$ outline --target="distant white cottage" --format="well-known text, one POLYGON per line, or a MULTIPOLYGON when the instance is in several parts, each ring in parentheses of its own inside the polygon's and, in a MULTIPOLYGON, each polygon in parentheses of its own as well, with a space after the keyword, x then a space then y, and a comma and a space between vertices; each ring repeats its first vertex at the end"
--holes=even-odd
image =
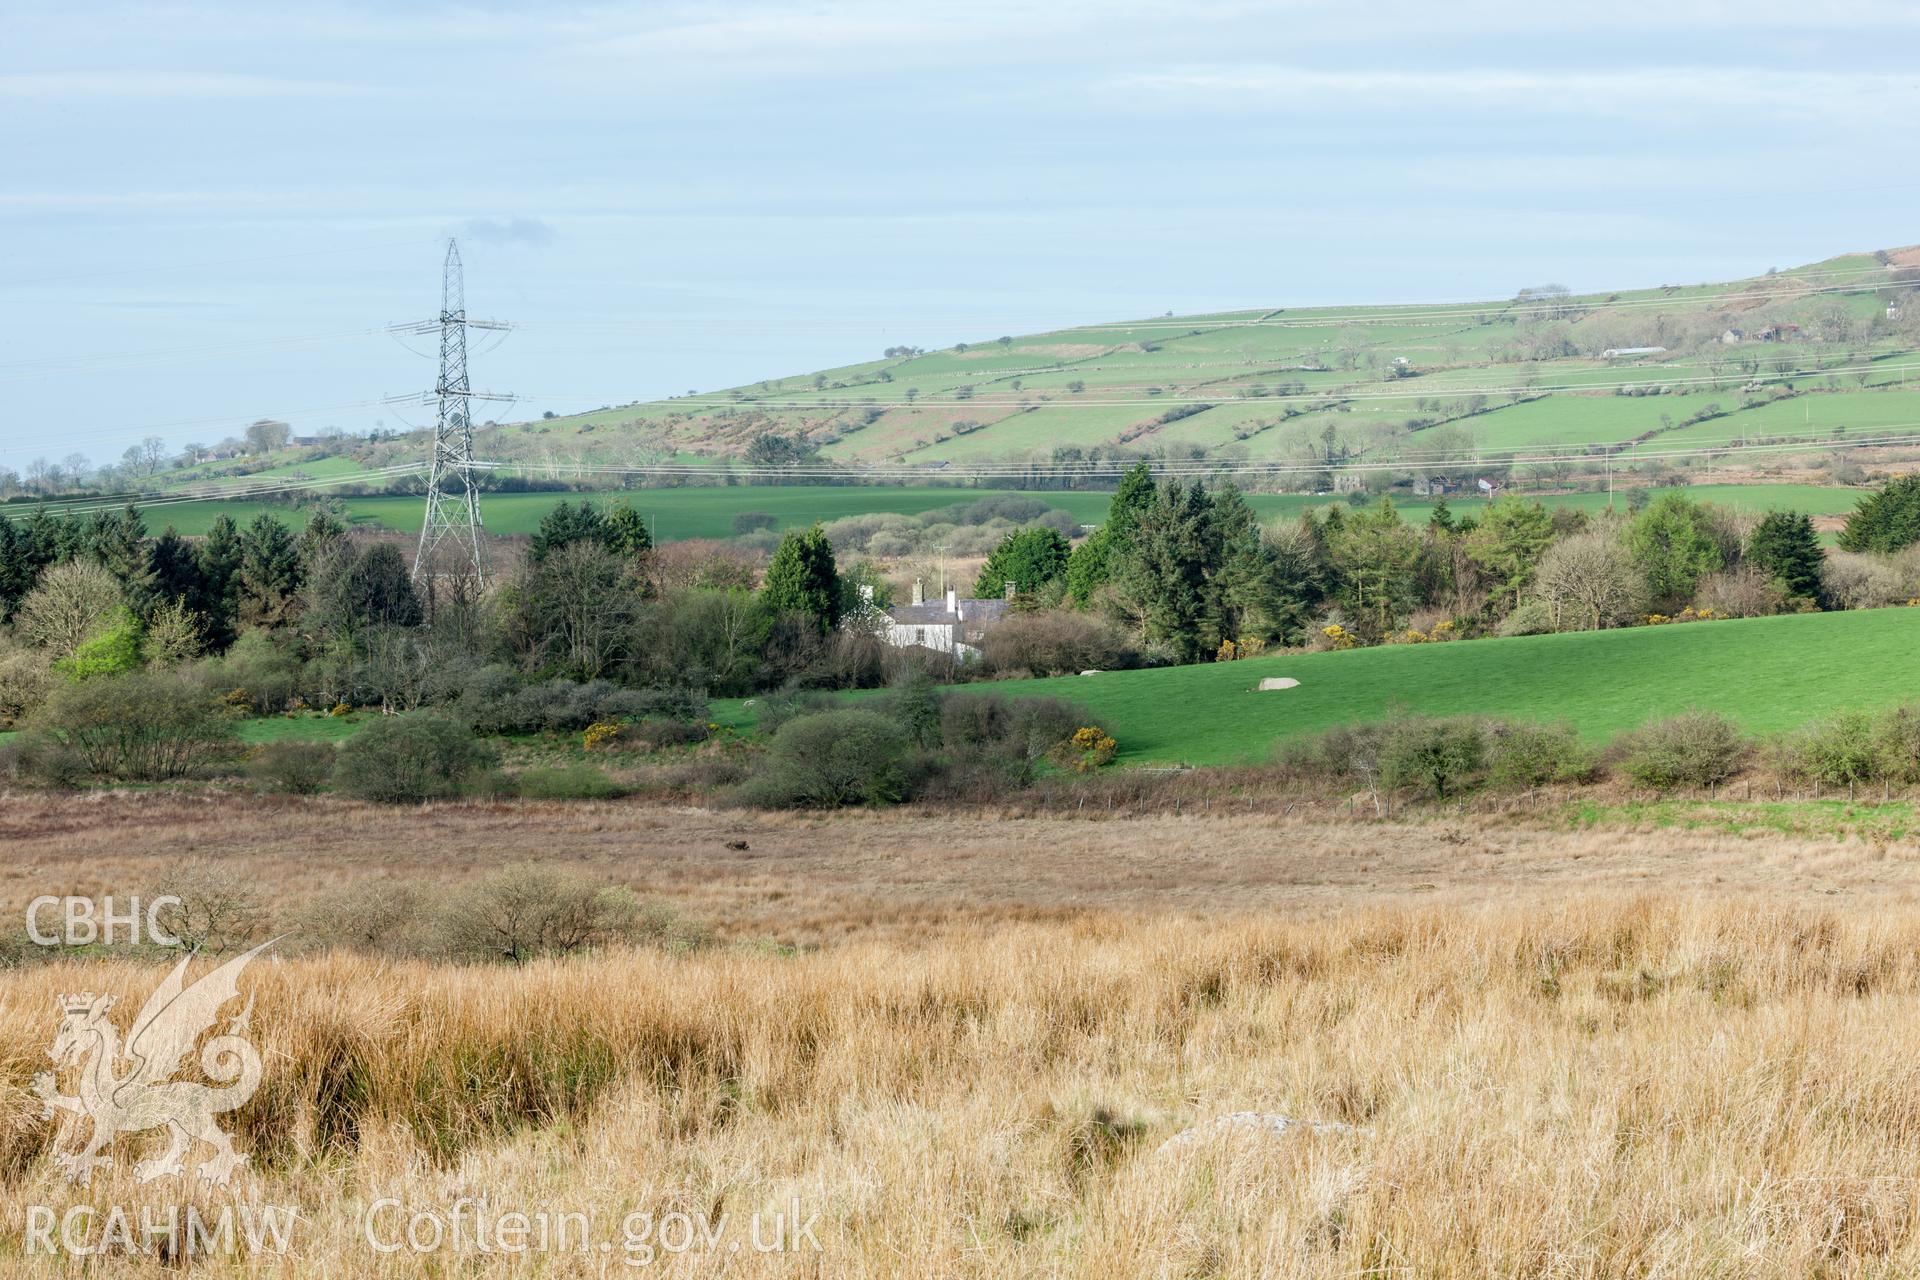
POLYGON ((926 601, 923 582, 914 581, 911 603, 882 611, 873 606, 870 586, 861 590, 867 613, 860 625, 872 626, 883 641, 892 647, 920 647, 947 655, 956 660, 967 661, 980 656, 980 645, 986 634, 1010 614, 1017 584, 1007 582, 1003 599, 961 598, 950 588, 942 600, 926 601))

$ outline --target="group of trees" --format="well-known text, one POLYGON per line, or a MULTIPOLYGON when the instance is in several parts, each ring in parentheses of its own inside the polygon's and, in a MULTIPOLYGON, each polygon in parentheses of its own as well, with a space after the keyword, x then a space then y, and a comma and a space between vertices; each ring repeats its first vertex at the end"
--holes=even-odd
MULTIPOLYGON (((1440 501, 1423 527, 1406 522, 1388 497, 1356 509, 1338 503, 1289 525, 1262 529, 1234 486, 1154 481, 1144 464, 1125 475, 1104 525, 1075 547, 1050 528, 1030 528, 1006 536, 981 570, 976 593, 996 597, 1010 581, 1028 606, 1083 610, 1124 625, 1151 659, 1182 662, 1249 655, 1271 645, 1358 644, 1603 628, 1672 619, 1740 616, 1858 605, 1895 596, 1912 572, 1882 566, 1872 601, 1850 586, 1865 569, 1828 560, 1808 515, 1778 511, 1753 520, 1675 492, 1628 511, 1595 514, 1502 497, 1467 519, 1440 501)), ((1898 482, 1862 505, 1841 544, 1885 555, 1920 541, 1920 479, 1898 482)))

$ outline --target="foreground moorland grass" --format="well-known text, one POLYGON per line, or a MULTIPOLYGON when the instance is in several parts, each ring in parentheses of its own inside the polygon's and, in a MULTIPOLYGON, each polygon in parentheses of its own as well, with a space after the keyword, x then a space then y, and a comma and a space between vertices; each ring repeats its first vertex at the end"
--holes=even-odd
MULTIPOLYGON (((287 1258, 206 1262, 198 1275, 593 1275, 630 1273, 590 1251, 530 1255, 373 1254, 364 1223, 381 1197, 447 1220, 461 1197, 485 1199, 488 1213, 579 1213, 618 1247, 626 1215, 685 1213, 734 1241, 753 1217, 816 1215, 810 1239, 789 1253, 657 1252, 642 1275, 1406 1277, 1905 1275, 1920 1267, 1915 1156, 1920 1150, 1920 1075, 1911 1028, 1920 1009, 1920 913, 1906 905, 1817 912, 1791 900, 1611 899, 1540 906, 1375 909, 1307 920, 1092 916, 925 931, 912 941, 859 941, 817 952, 616 952, 510 970, 315 956, 250 969, 253 1036, 269 1066, 264 1086, 231 1120, 255 1166, 240 1197, 300 1208, 287 1258), (1161 1145, 1187 1128, 1244 1110, 1353 1128, 1161 1145)), ((111 992, 135 1007, 160 975, 153 965, 58 962, 0 976, 0 1064, 6 1119, 0 1241, 8 1276, 69 1276, 82 1260, 20 1257, 25 1207, 219 1205, 221 1195, 131 1178, 132 1143, 87 1192, 69 1188, 51 1165, 53 1131, 32 1119, 26 1087, 51 1034, 55 996, 79 989, 111 992)), ((165 1265, 108 1259, 93 1274, 169 1275, 165 1265)), ((391 1243, 404 1212, 388 1208, 377 1233, 391 1243)))
MULTIPOLYGON (((1398 710, 1434 716, 1490 716, 1572 723, 1592 742, 1692 706, 1722 711, 1756 733, 1791 729, 1836 709, 1888 705, 1920 695, 1920 609, 1900 608, 1683 624, 1531 637, 1385 646, 1186 666, 967 686, 1012 696, 1052 696, 1083 704, 1121 743, 1121 763, 1224 764, 1266 760, 1276 741, 1342 724, 1379 719, 1398 710), (1265 677, 1293 677, 1299 688, 1256 692, 1265 677)), ((717 717, 738 727, 751 726, 754 707, 735 701, 715 704, 717 717)))

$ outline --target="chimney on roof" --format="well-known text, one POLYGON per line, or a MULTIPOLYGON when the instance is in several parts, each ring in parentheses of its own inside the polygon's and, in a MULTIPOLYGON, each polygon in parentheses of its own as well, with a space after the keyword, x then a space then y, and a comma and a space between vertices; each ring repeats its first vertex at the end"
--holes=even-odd
POLYGON ((946 603, 946 611, 949 613, 958 613, 958 603, 957 590, 953 588, 949 588, 946 593, 945 599, 946 603))
POLYGON ((859 588, 859 594, 861 599, 868 604, 872 603, 874 596, 874 587, 870 584, 861 584, 859 588))
POLYGON ((1017 589, 1016 581, 1008 580, 1004 582, 1004 599, 1011 601, 1015 598, 1017 589))
POLYGON ((911 595, 911 605, 921 605, 925 603, 925 588, 923 579, 917 578, 912 582, 911 595))

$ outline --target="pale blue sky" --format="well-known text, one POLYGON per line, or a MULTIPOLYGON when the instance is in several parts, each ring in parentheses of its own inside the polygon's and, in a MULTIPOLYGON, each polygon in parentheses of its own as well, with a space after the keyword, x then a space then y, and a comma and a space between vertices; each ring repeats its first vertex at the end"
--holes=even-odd
POLYGON ((1916 242, 1920 5, 1677 1, 1644 7, 1482 3, 864 3, 432 6, 104 5, 0 0, 0 466, 80 451, 105 460, 142 435, 213 441, 264 414, 308 430, 425 420, 363 403, 430 384, 432 368, 377 330, 435 309, 440 236, 462 236, 471 310, 525 326, 474 364, 475 385, 523 393, 516 417, 713 387, 873 357, 895 342, 931 346, 1077 322, 1223 307, 1497 296, 1546 280, 1597 288, 1721 278, 1855 250, 1916 242))

